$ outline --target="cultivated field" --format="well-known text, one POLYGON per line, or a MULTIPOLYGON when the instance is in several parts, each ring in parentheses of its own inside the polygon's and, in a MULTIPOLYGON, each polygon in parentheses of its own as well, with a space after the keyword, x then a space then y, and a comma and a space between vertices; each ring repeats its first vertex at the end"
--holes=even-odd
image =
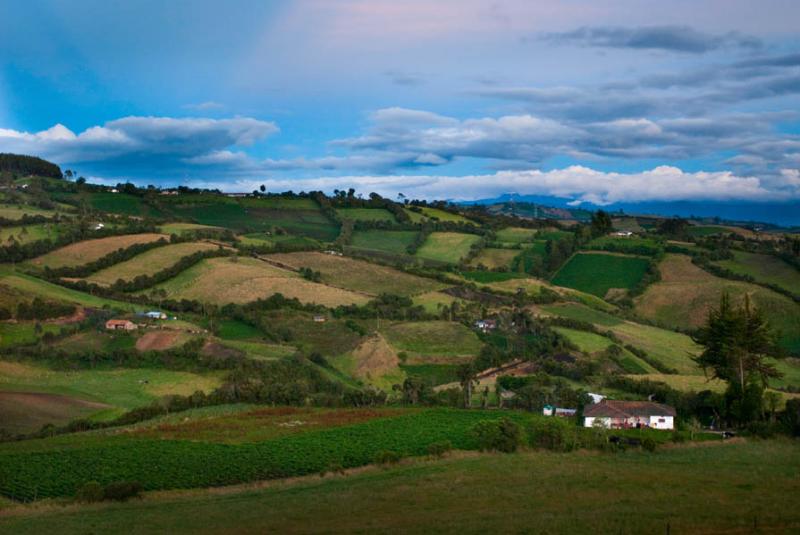
POLYGON ((14 205, 2 204, 4 205, 0 205, 0 218, 3 218, 11 220, 19 220, 25 215, 50 217, 55 216, 57 212, 53 210, 46 210, 30 206, 14 205))
POLYGON ((512 260, 522 252, 521 250, 493 248, 484 248, 470 263, 471 266, 478 266, 482 265, 488 269, 506 268, 510 267, 512 260))
MULTIPOLYGON (((559 327, 555 327, 554 329, 578 347, 582 351, 591 354, 596 354, 605 350, 614 344, 609 338, 590 332, 567 328, 559 327)), ((626 349, 623 348, 621 354, 615 359, 618 364, 631 373, 654 373, 657 371, 653 367, 636 356, 626 349)))
POLYGON ((552 280, 553 284, 572 288, 598 296, 603 297, 612 289, 631 289, 639 283, 644 275, 648 265, 648 261, 642 258, 612 254, 586 253, 576 253, 556 274, 552 280))
POLYGON ((450 232, 434 232, 429 235, 427 239, 417 251, 416 256, 427 259, 454 264, 459 262, 462 258, 466 256, 472 245, 480 240, 479 236, 471 234, 466 234, 450 232))
POLYGON ((701 326, 705 321, 711 307, 718 306, 722 293, 727 292, 738 300, 749 294, 752 302, 762 310, 774 328, 780 331, 781 345, 787 349, 796 352, 800 351, 800 306, 789 298, 765 288, 752 284, 719 278, 692 264, 690 258, 684 255, 668 254, 659 265, 662 280, 650 286, 641 296, 635 299, 637 313, 643 317, 669 327, 694 328, 701 326))
POLYGON ((62 395, 25 392, 7 392, 0 390, 0 430, 13 434, 22 434, 37 431, 47 424, 64 425, 75 419, 88 417, 93 414, 111 407, 104 404, 62 395))
POLYGON ((180 299, 191 299, 218 304, 233 303, 244 303, 271 296, 279 292, 288 298, 296 298, 305 303, 315 303, 333 307, 344 304, 362 304, 370 300, 367 296, 303 279, 295 272, 275 267, 263 261, 250 258, 215 258, 204 260, 173 278, 155 287, 166 291, 169 297, 180 299))
POLYGON ((460 323, 443 321, 427 321, 423 322, 396 323, 381 328, 382 333, 390 344, 399 352, 406 352, 409 356, 409 363, 435 363, 456 362, 477 355, 480 351, 482 344, 475 333, 460 323))
POLYGON ((442 292, 436 291, 415 295, 413 301, 415 305, 420 305, 429 313, 437 314, 440 310, 439 306, 442 305, 449 306, 457 299, 452 296, 442 292))
POLYGON ((192 223, 184 223, 178 222, 176 223, 169 223, 159 227, 160 232, 171 235, 172 234, 177 234, 179 235, 188 232, 199 230, 221 230, 222 227, 211 226, 192 223))
POLYGON ((407 247, 412 244, 419 232, 414 231, 392 231, 371 229, 373 230, 360 230, 353 233, 351 245, 358 248, 378 250, 403 255, 407 254, 407 247))
POLYGON ((499 242, 515 244, 520 243, 528 243, 533 241, 538 233, 538 229, 532 229, 516 227, 507 227, 496 232, 496 240, 499 242))
POLYGON ((466 223, 475 224, 472 221, 458 214, 454 214, 440 209, 428 207, 420 207, 422 213, 420 213, 407 209, 406 210, 412 222, 418 223, 428 219, 433 219, 446 222, 466 223))
POLYGON ((10 227, 0 228, 0 245, 6 245, 13 241, 21 244, 25 244, 40 240, 53 239, 57 238, 59 234, 59 226, 46 223, 44 224, 39 224, 16 227, 10 227))
POLYGON ((316 252, 300 252, 268 255, 263 258, 297 269, 307 267, 320 272, 324 283, 349 290, 374 295, 386 293, 409 296, 441 289, 447 285, 437 281, 408 274, 392 268, 346 257, 316 252))
POLYGON ((219 246, 206 242, 188 242, 167 245, 147 251, 130 259, 94 273, 85 280, 101 285, 110 285, 120 280, 129 281, 141 275, 151 276, 174 265, 182 258, 197 252, 215 249, 219 246))
POLYGON ((739 274, 752 276, 758 282, 776 285, 795 294, 800 296, 800 272, 796 269, 782 260, 771 255, 758 254, 733 250, 734 259, 715 262, 716 264, 733 272, 739 274))
POLYGON ((137 234, 116 236, 82 241, 60 248, 30 261, 34 266, 55 268, 81 266, 99 259, 119 249, 124 249, 136 244, 153 242, 163 238, 168 239, 167 235, 152 233, 137 234))
POLYGON ((395 218, 393 214, 387 210, 382 208, 337 208, 336 212, 341 219, 351 219, 357 221, 380 221, 395 222, 395 218))
POLYGON ((584 452, 567 453, 529 452, 513 455, 455 455, 442 461, 420 461, 386 469, 376 469, 341 477, 310 477, 288 484, 233 488, 222 494, 212 491, 168 494, 120 505, 88 506, 66 509, 31 506, 0 517, 0 530, 21 535, 44 533, 85 533, 87 524, 98 532, 169 533, 228 532, 234 525, 238 531, 283 533, 313 531, 315 525, 336 533, 354 532, 549 533, 749 533, 756 524, 760 532, 787 533, 800 530, 800 513, 795 505, 797 487, 796 468, 800 462, 800 449, 787 441, 739 441, 723 444, 672 448, 654 453, 630 452, 623 455, 588 455, 584 452))

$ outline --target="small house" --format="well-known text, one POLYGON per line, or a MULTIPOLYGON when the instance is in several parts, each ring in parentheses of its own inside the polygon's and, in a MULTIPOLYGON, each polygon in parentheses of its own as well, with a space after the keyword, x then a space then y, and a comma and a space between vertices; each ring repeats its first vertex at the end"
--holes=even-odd
POLYGON ((658 429, 670 430, 674 428, 675 409, 668 405, 647 401, 632 401, 602 400, 601 402, 588 406, 584 410, 584 427, 590 427, 600 425, 606 428, 615 429, 635 428, 648 427, 658 429))
POLYGON ((120 330, 129 331, 137 329, 137 325, 130 320, 116 319, 110 319, 106 322, 105 326, 107 330, 120 330))
POLYGON ((313 321, 316 323, 322 323, 326 322, 327 319, 326 316, 322 315, 314 315, 313 317, 313 321))
POLYGON ((496 329, 497 328, 497 324, 496 320, 490 319, 483 319, 475 321, 475 328, 483 332, 483 333, 487 333, 496 329))
POLYGON ((614 236, 623 237, 631 237, 634 233, 630 231, 618 231, 613 233, 614 236))
POLYGON ((578 410, 574 409, 557 407, 548 404, 543 407, 542 414, 545 416, 553 416, 565 418, 574 417, 578 410))
POLYGON ((155 319, 162 320, 167 319, 167 315, 163 312, 159 311, 150 311, 145 313, 145 316, 150 319, 155 319))

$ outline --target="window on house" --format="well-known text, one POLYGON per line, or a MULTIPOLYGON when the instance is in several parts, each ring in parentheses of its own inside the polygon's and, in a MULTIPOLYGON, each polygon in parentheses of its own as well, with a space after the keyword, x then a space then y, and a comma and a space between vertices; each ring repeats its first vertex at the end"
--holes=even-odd
POLYGON ((666 419, 664 418, 659 418, 658 421, 660 423, 665 423, 666 421, 666 419))

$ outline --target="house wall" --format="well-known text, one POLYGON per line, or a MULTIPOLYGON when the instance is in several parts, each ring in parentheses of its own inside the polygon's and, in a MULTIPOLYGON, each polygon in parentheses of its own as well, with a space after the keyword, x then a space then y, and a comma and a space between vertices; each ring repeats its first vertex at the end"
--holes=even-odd
POLYGON ((649 423, 650 427, 658 429, 666 429, 670 430, 674 428, 673 416, 651 416, 649 423))

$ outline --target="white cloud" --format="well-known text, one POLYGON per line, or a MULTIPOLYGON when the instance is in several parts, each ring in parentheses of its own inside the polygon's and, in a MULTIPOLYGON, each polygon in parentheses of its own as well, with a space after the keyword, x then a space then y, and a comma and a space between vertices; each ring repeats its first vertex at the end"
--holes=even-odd
POLYGON ((335 188, 354 187, 360 191, 373 191, 392 197, 401 192, 412 197, 460 200, 464 201, 491 198, 507 193, 526 195, 546 195, 571 200, 574 204, 589 203, 601 205, 623 202, 695 200, 718 201, 744 200, 749 201, 776 201, 791 200, 800 197, 800 190, 791 186, 797 178, 796 173, 786 172, 785 190, 767 190, 758 178, 737 176, 728 171, 687 173, 676 167, 664 166, 637 173, 608 173, 581 166, 572 166, 560 170, 544 171, 537 170, 501 171, 493 174, 460 176, 366 176, 322 177, 307 179, 273 179, 257 181, 240 181, 233 184, 210 184, 221 189, 249 191, 263 183, 270 191, 295 190, 320 190, 331 191, 335 188))

